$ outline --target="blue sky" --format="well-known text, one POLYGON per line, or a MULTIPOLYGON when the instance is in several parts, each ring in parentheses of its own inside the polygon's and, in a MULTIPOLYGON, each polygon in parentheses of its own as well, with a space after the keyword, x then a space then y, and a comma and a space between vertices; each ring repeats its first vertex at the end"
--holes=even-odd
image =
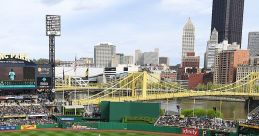
MULTIPOLYGON (((196 54, 201 56, 201 60, 200 65, 203 66, 203 55, 205 51, 207 41, 209 37, 211 20, 211 14, 212 0, 27 0, 25 1, 17 0, 0 1, 0 15, 1 19, 0 32, 0 40, 1 52, 7 53, 12 52, 18 52, 28 53, 31 58, 48 58, 48 38, 45 34, 45 14, 56 14, 61 15, 62 21, 62 35, 56 38, 56 58, 64 60, 73 60, 75 55, 78 57, 93 57, 93 46, 100 43, 111 43, 117 46, 117 52, 123 53, 127 55, 134 55, 134 49, 140 49, 143 51, 153 51, 154 48, 160 48, 160 56, 166 56, 170 58, 170 63, 173 65, 180 63, 181 49, 181 40, 182 28, 190 16, 196 28, 196 35, 195 48, 196 54)), ((245 5, 242 46, 243 50, 247 48, 248 31, 259 31, 259 14, 258 10, 259 0, 246 0, 245 5)))

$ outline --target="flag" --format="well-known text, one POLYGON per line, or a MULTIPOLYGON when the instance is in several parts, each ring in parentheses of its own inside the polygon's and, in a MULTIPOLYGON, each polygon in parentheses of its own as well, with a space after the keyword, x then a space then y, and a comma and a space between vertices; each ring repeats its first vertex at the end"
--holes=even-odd
POLYGON ((75 55, 74 69, 74 72, 76 72, 77 64, 77 59, 75 55))

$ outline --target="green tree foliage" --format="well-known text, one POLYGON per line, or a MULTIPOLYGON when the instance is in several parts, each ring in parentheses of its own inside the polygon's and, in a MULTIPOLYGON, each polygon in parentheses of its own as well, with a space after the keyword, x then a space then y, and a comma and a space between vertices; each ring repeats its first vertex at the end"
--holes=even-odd
MULTIPOLYGON (((212 90, 223 87, 224 85, 215 84, 211 83, 213 82, 209 82, 206 84, 199 84, 196 88, 196 90, 201 91, 212 90)), ((235 87, 231 85, 232 86, 225 85, 225 86, 229 86, 224 89, 227 89, 235 87)))
POLYGON ((160 116, 166 115, 165 114, 165 109, 160 109, 160 116))
MULTIPOLYGON (((207 117, 211 118, 218 117, 222 117, 222 114, 218 111, 215 112, 213 109, 206 110, 204 109, 194 109, 194 116, 197 117, 207 117)), ((185 116, 186 117, 193 117, 193 109, 184 109, 186 110, 182 110, 181 114, 185 116)))
MULTIPOLYGON (((49 64, 49 59, 43 58, 41 58, 37 60, 36 59, 32 60, 37 64, 49 64)), ((57 66, 60 65, 60 60, 55 60, 55 62, 57 66)))
POLYGON ((37 60, 34 62, 37 64, 49 64, 49 60, 45 58, 41 58, 37 60))

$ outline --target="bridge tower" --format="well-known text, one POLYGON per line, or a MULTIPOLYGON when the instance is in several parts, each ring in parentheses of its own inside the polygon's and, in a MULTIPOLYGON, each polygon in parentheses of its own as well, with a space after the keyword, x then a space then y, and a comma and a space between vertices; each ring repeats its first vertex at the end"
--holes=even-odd
POLYGON ((249 93, 251 94, 255 92, 257 91, 255 89, 257 88, 255 87, 256 85, 256 81, 259 77, 259 74, 257 73, 252 73, 249 80, 250 80, 249 83, 249 93))
POLYGON ((147 73, 145 70, 143 73, 142 89, 142 96, 143 98, 147 98, 147 84, 148 78, 147 73))

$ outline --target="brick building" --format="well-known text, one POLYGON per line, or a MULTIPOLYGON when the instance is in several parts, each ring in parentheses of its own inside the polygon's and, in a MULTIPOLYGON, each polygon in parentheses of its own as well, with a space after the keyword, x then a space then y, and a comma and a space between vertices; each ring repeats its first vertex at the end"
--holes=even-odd
POLYGON ((224 50, 218 53, 217 54, 215 65, 214 77, 213 78, 215 84, 227 84, 232 83, 236 81, 236 76, 237 66, 240 64, 248 64, 249 62, 249 54, 248 50, 224 50))
POLYGON ((177 80, 177 72, 173 70, 171 71, 162 71, 160 75, 161 80, 166 81, 173 82, 177 80))
POLYGON ((203 83, 204 79, 203 81, 204 77, 204 73, 198 73, 194 74, 190 74, 189 76, 188 83, 188 87, 189 89, 193 89, 194 90, 198 85, 203 83))

